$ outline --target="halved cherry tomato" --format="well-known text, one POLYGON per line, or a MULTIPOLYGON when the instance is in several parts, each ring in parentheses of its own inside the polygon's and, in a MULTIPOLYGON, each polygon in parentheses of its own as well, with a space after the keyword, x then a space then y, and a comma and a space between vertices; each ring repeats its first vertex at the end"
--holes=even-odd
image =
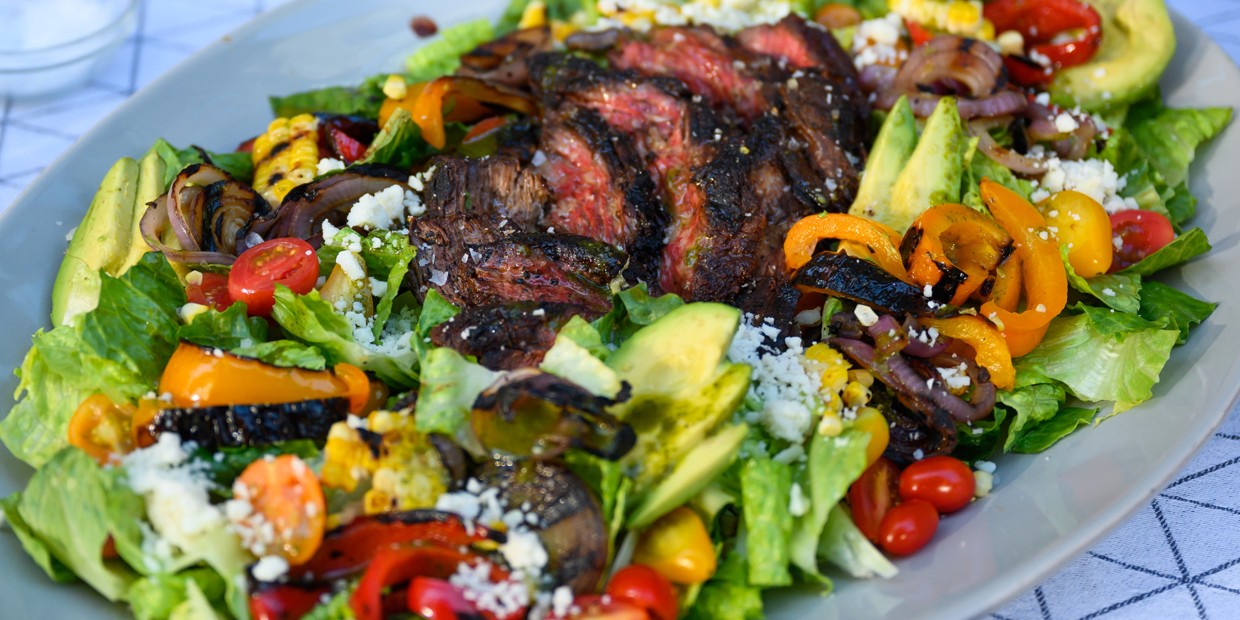
POLYGON ((270 527, 274 537, 265 552, 286 558, 290 565, 301 565, 314 556, 322 541, 325 529, 326 507, 321 484, 312 470, 296 455, 282 455, 274 458, 263 458, 250 463, 235 482, 233 488, 235 498, 249 502, 253 512, 241 521, 252 528, 270 527))
POLYGON ((862 533, 873 542, 880 542, 881 526, 885 516, 898 500, 898 490, 899 468, 890 460, 881 457, 870 465, 850 487, 848 493, 848 499, 854 522, 862 533))
POLYGON ((304 240, 293 238, 280 238, 266 241, 248 249, 237 258, 228 277, 228 290, 233 300, 246 302, 248 313, 253 316, 266 316, 270 314, 274 304, 275 284, 283 284, 299 294, 305 294, 313 289, 319 274, 319 264, 313 247, 304 240))
POLYGON ((1159 213, 1143 210, 1124 210, 1111 214, 1110 219, 1113 235, 1120 238, 1120 245, 1114 248, 1114 261, 1111 266, 1111 271, 1118 271, 1136 263, 1175 240, 1174 230, 1169 220, 1159 213))
POLYGON ((641 564, 631 564, 616 572, 609 581, 605 590, 606 594, 617 600, 634 604, 643 608, 650 614, 653 620, 676 620, 678 613, 678 604, 676 591, 669 581, 651 567, 641 564))
POLYGON ((369 402, 371 389, 365 373, 355 366, 340 363, 330 371, 316 371, 297 368, 280 367, 216 350, 182 342, 167 363, 160 380, 159 392, 170 396, 172 405, 179 407, 198 407, 241 404, 269 404, 338 397, 348 398, 350 412, 361 413, 369 402))
POLYGON ((866 448, 866 463, 868 467, 878 461, 889 444, 890 438, 890 429, 888 421, 879 409, 872 407, 862 407, 857 411, 857 415, 853 422, 855 428, 870 434, 870 438, 866 448))
POLYGON ((479 614, 476 605, 465 598, 463 590, 445 580, 428 577, 415 577, 410 582, 407 593, 408 610, 424 620, 457 620, 459 614, 469 617, 479 614))
POLYGON ((704 582, 714 574, 717 561, 714 547, 705 525, 696 512, 687 507, 680 507, 655 521, 640 537, 634 553, 634 562, 647 565, 673 583, 689 585, 704 582))
POLYGON ((651 616, 642 608, 629 602, 621 601, 609 596, 592 595, 576 596, 572 607, 567 615, 550 615, 547 620, 651 620, 651 616))
POLYGON ((336 127, 330 127, 329 132, 333 147, 336 153, 340 155, 345 164, 350 164, 363 158, 367 150, 367 146, 360 141, 350 136, 342 130, 336 127))
POLYGON ((293 620, 304 616, 321 603, 324 595, 331 591, 327 586, 303 587, 292 585, 278 585, 266 587, 250 595, 249 609, 252 620, 293 620))
POLYGON ((117 456, 130 452, 134 447, 130 428, 134 407, 128 404, 118 405, 105 395, 100 393, 89 397, 79 404, 69 421, 68 430, 68 440, 71 445, 85 452, 101 464, 105 464, 117 456))
POLYGON ((1046 218, 1048 230, 1058 238, 1060 245, 1068 247, 1068 259, 1075 272, 1084 279, 1107 273, 1113 259, 1112 232, 1111 221, 1101 204, 1086 195, 1075 191, 1069 190, 1057 193, 1036 205, 1046 218))
POLYGON ((825 4, 816 12, 814 19, 818 24, 831 29, 837 29, 855 26, 862 21, 862 16, 856 8, 848 4, 833 2, 825 4))
POLYGON ((922 499, 910 499, 891 508, 884 517, 881 524, 881 537, 879 543, 884 550, 895 555, 909 555, 921 549, 933 538, 938 526, 939 514, 932 504, 922 499))
POLYGON ((931 503, 940 513, 947 514, 957 511, 969 504, 973 497, 975 483, 972 471, 965 463, 953 457, 938 454, 912 463, 899 476, 899 494, 904 500, 921 499, 931 503))
POLYGON ((192 273, 187 278, 186 292, 188 301, 210 307, 222 312, 234 303, 229 291, 228 286, 229 276, 222 274, 210 273, 201 273, 196 276, 192 273))

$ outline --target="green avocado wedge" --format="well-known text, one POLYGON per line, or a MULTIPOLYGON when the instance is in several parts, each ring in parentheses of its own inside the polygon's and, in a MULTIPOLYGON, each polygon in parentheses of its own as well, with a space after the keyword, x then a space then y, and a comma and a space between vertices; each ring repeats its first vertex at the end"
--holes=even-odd
POLYGON ((115 276, 127 257, 131 242, 135 203, 139 180, 139 165, 134 159, 125 157, 117 161, 105 176, 83 220, 74 232, 53 286, 51 318, 53 325, 66 325, 75 317, 93 309, 97 303, 100 284, 99 269, 115 276))
POLYGON ((747 425, 741 424, 724 428, 694 447, 667 477, 648 492, 627 519, 626 526, 631 529, 641 529, 694 497, 706 487, 734 461, 749 430, 747 425))
POLYGON ((856 197, 849 210, 851 215, 879 220, 879 214, 890 213, 891 193, 897 179, 911 157, 917 145, 917 133, 916 120, 907 98, 901 96, 883 123, 871 149, 856 197))
MULTIPOLYGON (((902 234, 922 212, 934 205, 959 202, 965 155, 969 139, 961 121, 955 99, 945 96, 937 105, 929 118, 913 152, 899 173, 892 188, 890 201, 886 209, 876 210, 872 218, 887 225, 902 234)), ((866 177, 871 173, 867 168, 866 177)))
POLYGON ((1087 0, 1101 17, 1103 35, 1099 49, 1088 63, 1059 70, 1048 89, 1056 103, 1068 107, 1079 105, 1083 110, 1096 111, 1127 105, 1139 99, 1156 85, 1175 52, 1176 36, 1164 0, 1087 0))

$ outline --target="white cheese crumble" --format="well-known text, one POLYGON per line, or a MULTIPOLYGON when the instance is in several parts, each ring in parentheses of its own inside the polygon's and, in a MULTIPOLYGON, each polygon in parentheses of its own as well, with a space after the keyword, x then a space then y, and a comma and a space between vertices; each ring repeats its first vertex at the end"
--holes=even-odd
POLYGON ((769 317, 758 322, 752 314, 746 314, 737 330, 728 352, 728 359, 733 362, 749 364, 754 370, 749 396, 762 403, 762 408, 755 416, 772 436, 799 444, 814 424, 814 413, 820 402, 818 394, 821 385, 820 372, 815 372, 810 362, 804 357, 801 338, 795 337, 784 338, 785 350, 778 352, 771 351, 765 344, 767 340, 774 341, 782 334, 769 317))
POLYGON ((224 523, 224 514, 209 501, 209 492, 214 486, 204 473, 202 468, 187 464, 189 454, 183 447, 179 436, 173 433, 163 433, 155 444, 124 456, 121 461, 126 473, 128 485, 146 500, 148 518, 156 533, 177 547, 187 548, 199 535, 224 523))
POLYGON ((323 176, 336 171, 344 170, 346 166, 342 160, 335 158, 322 158, 317 162, 316 169, 317 176, 323 176))
POLYGON ((762 23, 775 23, 791 12, 790 2, 783 0, 692 0, 681 2, 674 0, 599 0, 598 9, 602 17, 590 28, 596 30, 624 27, 645 31, 656 25, 675 26, 693 24, 710 25, 722 30, 731 32, 762 23))
POLYGON ((984 460, 979 460, 974 463, 975 468, 988 474, 994 474, 997 468, 996 464, 992 462, 984 460))
POLYGON ((976 469, 973 473, 975 483, 974 498, 981 498, 986 497, 992 491, 994 483, 994 479, 992 474, 976 469))
POLYGON ((863 326, 868 327, 875 325, 879 318, 873 309, 866 305, 862 304, 858 304, 854 310, 854 315, 863 326))
POLYGON ((368 229, 389 229, 393 223, 401 219, 407 208, 405 204, 406 192, 400 185, 391 185, 377 192, 364 195, 358 199, 350 209, 346 220, 347 226, 368 229))
POLYGON ((903 20, 898 13, 892 12, 883 17, 861 22, 856 28, 853 38, 854 63, 858 70, 870 65, 880 64, 898 67, 909 55, 899 44, 904 30, 903 20))
POLYGON ((275 582, 288 573, 289 567, 289 562, 284 558, 279 556, 269 555, 261 557, 253 567, 251 572, 255 579, 264 582, 275 582))
POLYGON ((1057 130, 1063 133, 1069 133, 1074 131, 1079 128, 1079 123, 1068 112, 1061 112, 1055 119, 1054 123, 1057 130))
POLYGON ((340 266, 345 275, 352 281, 360 281, 366 278, 366 272, 358 255, 351 251, 341 251, 336 258, 336 264, 340 266))
POLYGON ((965 364, 961 363, 958 367, 937 367, 936 370, 949 390, 959 391, 967 387, 972 383, 967 373, 967 368, 965 364))
POLYGON ((1033 191, 1031 197, 1035 204, 1055 193, 1067 190, 1072 190, 1083 193, 1101 204, 1109 214, 1122 210, 1140 208, 1132 197, 1123 197, 1118 194, 1126 187, 1126 178, 1119 175, 1109 161, 1098 159, 1087 159, 1078 161, 1061 160, 1052 153, 1047 152, 1039 145, 1030 149, 1030 156, 1042 161, 1046 171, 1040 180, 1038 188, 1033 191))
POLYGON ((799 483, 793 482, 791 489, 788 511, 794 517, 800 517, 807 513, 809 508, 809 501, 799 483))

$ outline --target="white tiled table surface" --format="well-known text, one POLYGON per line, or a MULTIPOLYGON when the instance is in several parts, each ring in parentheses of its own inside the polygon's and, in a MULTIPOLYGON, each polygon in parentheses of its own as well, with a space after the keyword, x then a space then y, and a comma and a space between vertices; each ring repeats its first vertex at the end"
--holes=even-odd
MULTIPOLYGON (((1240 497, 1232 483, 1240 466, 1240 411, 1232 411, 1223 425, 1185 469, 1145 507, 1103 541, 1037 587, 998 610, 992 617, 999 620, 1122 618, 1240 618, 1240 497)), ((138 33, 128 41, 107 68, 84 86, 66 94, 37 101, 4 100, 0 116, 0 211, 7 207, 26 185, 51 161, 125 98, 196 50, 239 26, 250 18, 288 0, 145 0, 138 33)), ((1199 25, 1235 59, 1240 59, 1240 0, 1169 0, 1169 4, 1199 25)))

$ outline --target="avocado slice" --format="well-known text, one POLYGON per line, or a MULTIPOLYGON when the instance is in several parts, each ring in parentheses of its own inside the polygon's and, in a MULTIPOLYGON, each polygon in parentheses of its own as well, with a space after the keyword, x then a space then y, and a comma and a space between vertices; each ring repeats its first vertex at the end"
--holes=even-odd
POLYGON ((873 218, 903 233, 922 212, 932 206, 960 202, 960 189, 969 138, 962 124, 954 97, 943 97, 928 119, 915 149, 892 187, 890 204, 887 209, 876 212, 873 218))
POLYGON ((668 476, 643 496, 634 511, 629 515, 626 525, 629 529, 640 529, 688 501, 704 489, 720 474, 730 466, 739 452, 742 443, 748 434, 748 425, 742 424, 726 428, 701 442, 688 453, 668 476))
POLYGON ((134 159, 126 157, 118 160, 106 174, 83 219, 74 232, 53 286, 51 319, 54 325, 67 325, 74 317, 94 309, 98 302, 101 269, 114 276, 118 275, 128 253, 131 240, 135 201, 139 176, 139 165, 134 159))
POLYGON ((145 253, 153 251, 141 234, 141 222, 148 208, 148 204, 156 200, 166 190, 165 177, 167 165, 152 147, 139 162, 138 181, 131 225, 129 251, 118 269, 122 273, 138 262, 145 253))
POLYGON ((679 307, 637 332, 607 359, 607 365, 632 387, 630 399, 611 409, 616 417, 632 426, 638 437, 637 444, 624 460, 637 469, 634 491, 640 493, 656 482, 738 408, 748 392, 751 370, 748 365, 727 363, 726 354, 740 321, 740 310, 718 303, 692 303, 679 307))
POLYGON ((879 214, 889 212, 892 191, 898 177, 910 159, 917 144, 916 120, 907 98, 901 95, 884 121, 868 157, 856 199, 849 209, 851 215, 880 220, 879 214))
POLYGON ((1055 103, 1068 107, 1077 105, 1090 112, 1125 106, 1139 99, 1153 88, 1174 55, 1176 44, 1174 28, 1163 0, 1088 0, 1102 18, 1102 38, 1100 47, 1088 63, 1058 70, 1048 89, 1055 103))

